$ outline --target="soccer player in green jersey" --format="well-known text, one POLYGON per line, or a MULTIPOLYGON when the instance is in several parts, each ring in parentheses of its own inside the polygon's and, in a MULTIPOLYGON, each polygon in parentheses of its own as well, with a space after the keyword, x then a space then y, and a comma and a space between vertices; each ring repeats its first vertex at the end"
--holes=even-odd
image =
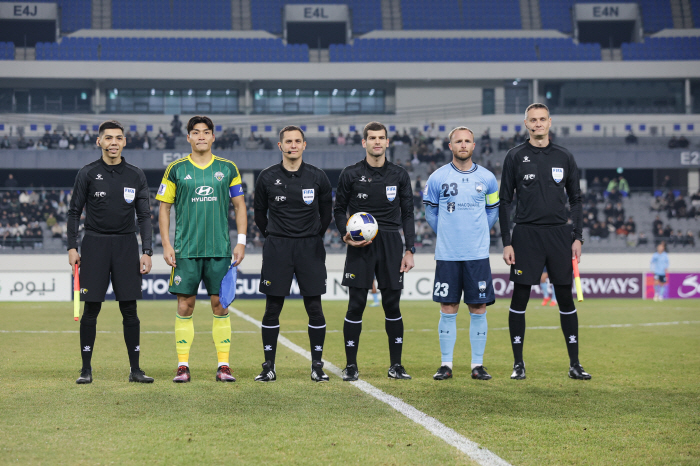
POLYGON ((231 327, 228 312, 219 302, 220 284, 230 265, 232 253, 228 227, 228 201, 230 197, 234 208, 239 241, 232 252, 236 266, 244 259, 247 227, 247 211, 242 189, 241 176, 234 162, 212 155, 211 148, 215 139, 213 121, 205 116, 195 116, 189 120, 187 127, 187 139, 193 151, 186 157, 173 162, 167 167, 156 198, 160 201, 159 222, 166 263, 172 267, 169 292, 176 295, 178 305, 175 326, 176 347, 179 363, 176 377, 172 380, 177 383, 189 382, 190 378, 188 359, 194 333, 192 317, 199 283, 203 280, 211 300, 211 306, 214 315, 212 333, 218 356, 219 365, 216 376, 217 381, 234 382, 229 365, 231 327), (170 211, 175 204, 176 228, 174 248, 169 239, 170 211))

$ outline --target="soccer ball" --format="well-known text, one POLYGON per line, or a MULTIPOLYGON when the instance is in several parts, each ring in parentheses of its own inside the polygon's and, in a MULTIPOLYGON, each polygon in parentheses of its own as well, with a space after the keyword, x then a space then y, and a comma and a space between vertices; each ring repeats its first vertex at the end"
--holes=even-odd
POLYGON ((362 241, 366 240, 371 241, 376 237, 378 230, 378 224, 375 218, 371 214, 364 212, 358 212, 351 216, 347 222, 347 230, 354 241, 362 241))

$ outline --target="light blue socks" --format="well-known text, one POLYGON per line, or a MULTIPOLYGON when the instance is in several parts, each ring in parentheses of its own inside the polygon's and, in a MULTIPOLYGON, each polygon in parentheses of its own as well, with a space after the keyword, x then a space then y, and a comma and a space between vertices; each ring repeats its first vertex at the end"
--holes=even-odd
POLYGON ((483 364, 483 359, 486 343, 488 326, 487 324, 486 313, 482 314, 478 314, 470 313, 471 322, 470 323, 470 338, 472 354, 472 367, 483 364))
POLYGON ((438 328, 440 345, 442 356, 442 363, 450 363, 450 367, 453 360, 453 352, 457 335, 457 327, 456 320, 457 314, 447 314, 440 312, 440 318, 438 328))

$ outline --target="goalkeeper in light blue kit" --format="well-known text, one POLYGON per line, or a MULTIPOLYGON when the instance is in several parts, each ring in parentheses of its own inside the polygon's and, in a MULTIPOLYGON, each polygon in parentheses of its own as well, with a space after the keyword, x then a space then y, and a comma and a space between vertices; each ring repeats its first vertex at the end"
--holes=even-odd
POLYGON ((489 257, 490 236, 489 232, 498 219, 499 189, 497 181, 492 172, 472 162, 472 155, 475 147, 474 134, 469 128, 461 126, 454 129, 449 134, 450 148, 453 153, 452 162, 435 171, 427 181, 423 195, 427 221, 437 235, 435 255, 436 265, 433 300, 442 304, 438 328, 442 360, 441 366, 433 377, 436 381, 452 378, 452 363, 457 331, 456 318, 462 294, 470 312, 470 338, 472 353, 472 378, 482 380, 492 379, 482 364, 487 336, 486 306, 493 304, 495 300, 489 257))

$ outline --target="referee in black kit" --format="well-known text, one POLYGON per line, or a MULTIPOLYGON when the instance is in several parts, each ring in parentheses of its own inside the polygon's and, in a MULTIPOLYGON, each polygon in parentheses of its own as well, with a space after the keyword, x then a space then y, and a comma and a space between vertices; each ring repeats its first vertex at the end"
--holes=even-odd
POLYGON ((278 146, 283 154, 281 163, 268 167, 260 173, 255 184, 254 215, 255 223, 266 238, 263 249, 263 259, 259 292, 266 294, 266 305, 261 328, 265 360, 262 371, 254 380, 261 382, 272 382, 276 380, 275 356, 280 327, 279 318, 286 296, 290 294, 292 279, 296 277, 309 319, 308 330, 312 360, 311 379, 316 382, 326 382, 330 380, 323 370, 322 355, 326 332, 326 323, 322 308, 321 295, 326 294, 326 253, 322 238, 332 218, 332 189, 327 175, 320 169, 304 162, 302 158, 306 145, 304 132, 300 127, 289 125, 280 130, 278 146))
POLYGON ((551 142, 549 138, 551 119, 548 108, 544 104, 534 103, 526 109, 524 122, 530 136, 529 140, 510 150, 505 157, 500 190, 500 227, 504 247, 503 256, 505 263, 511 266, 510 279, 514 284, 509 316, 509 326, 514 359, 514 367, 511 379, 521 380, 526 378, 523 351, 525 327, 525 313, 532 285, 539 284, 542 270, 546 267, 558 301, 561 325, 570 359, 569 378, 587 380, 592 377, 580 365, 578 355, 578 317, 572 294, 573 258, 580 261, 582 243, 582 210, 578 170, 574 157, 568 150, 551 142), (508 210, 512 202, 514 190, 517 195, 513 234, 511 240, 508 210), (568 224, 567 194, 573 225, 568 224))
POLYGON ((386 160, 385 154, 388 145, 387 128, 379 122, 370 122, 364 127, 362 144, 366 151, 366 157, 361 161, 344 169, 340 176, 336 193, 335 220, 340 233, 348 247, 342 284, 349 287, 349 302, 344 324, 344 336, 347 365, 343 372, 343 381, 353 381, 358 379, 357 355, 362 325, 362 318, 366 305, 368 290, 372 288, 375 275, 382 295, 382 303, 385 314, 385 326, 388 337, 391 366, 388 371, 388 377, 396 379, 411 379, 401 363, 404 328, 400 308, 400 299, 403 286, 403 274, 414 268, 415 234, 413 197, 410 178, 405 169, 386 160), (366 212, 374 216, 379 225, 379 232, 373 241, 353 241, 347 231, 348 209, 350 215, 360 212, 366 212), (399 228, 403 228, 406 250, 405 255, 399 228))
POLYGON ((142 170, 126 162, 121 153, 126 143, 123 126, 119 122, 111 120, 100 124, 97 144, 101 149, 101 158, 83 167, 77 175, 68 213, 67 229, 69 264, 73 267, 77 263, 80 267, 81 300, 85 302, 83 314, 80 325, 80 341, 82 360, 82 367, 77 384, 92 383, 91 361, 96 333, 96 322, 111 279, 116 299, 123 317, 123 329, 130 365, 129 382, 152 383, 154 379, 145 375, 139 366, 140 342, 140 322, 138 318, 136 300, 142 298, 141 275, 150 272, 152 251, 151 247, 152 233, 147 180, 142 170), (83 207, 86 207, 85 234, 79 255, 77 248, 78 230, 83 207), (136 236, 135 213, 138 219, 143 251, 140 260, 136 236))

